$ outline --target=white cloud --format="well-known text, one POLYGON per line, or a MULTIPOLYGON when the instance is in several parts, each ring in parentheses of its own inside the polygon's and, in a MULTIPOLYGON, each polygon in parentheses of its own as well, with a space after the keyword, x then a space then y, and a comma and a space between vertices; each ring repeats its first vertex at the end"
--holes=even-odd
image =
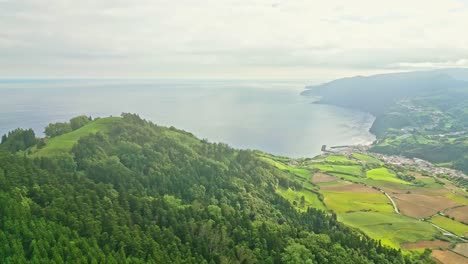
POLYGON ((417 69, 427 69, 448 68, 468 68, 468 59, 461 59, 459 60, 453 61, 431 62, 403 62, 390 65, 388 66, 391 68, 396 68, 417 69))
POLYGON ((0 4, 0 76, 98 76, 159 77, 243 77, 247 76, 270 77, 307 77, 317 74, 349 74, 411 68, 435 68, 456 65, 468 57, 468 38, 465 28, 468 23, 468 12, 466 1, 444 0, 396 0, 392 1, 360 0, 351 1, 335 0, 326 1, 310 0, 207 0, 203 1, 185 0, 79 0, 2 0, 0 4))

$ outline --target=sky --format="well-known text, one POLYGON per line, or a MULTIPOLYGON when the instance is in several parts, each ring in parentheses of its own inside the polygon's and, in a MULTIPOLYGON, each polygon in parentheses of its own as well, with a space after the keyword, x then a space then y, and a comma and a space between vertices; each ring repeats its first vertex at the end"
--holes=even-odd
POLYGON ((78 0, 0 0, 0 77, 13 78, 81 77, 98 78, 120 77, 125 78, 221 78, 324 79, 356 75, 367 75, 375 73, 455 67, 468 67, 468 0, 298 0, 78 0))

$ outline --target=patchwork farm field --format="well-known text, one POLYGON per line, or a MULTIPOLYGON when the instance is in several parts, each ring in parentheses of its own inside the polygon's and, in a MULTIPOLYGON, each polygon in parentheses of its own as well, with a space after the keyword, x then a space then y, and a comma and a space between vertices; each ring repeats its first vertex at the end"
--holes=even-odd
POLYGON ((450 209, 445 211, 444 213, 450 217, 452 217, 456 220, 460 222, 468 224, 468 205, 466 206, 464 206, 450 209))
POLYGON ((393 166, 388 166, 378 159, 369 155, 354 152, 348 155, 336 155, 320 156, 313 159, 300 159, 293 162, 286 160, 273 160, 268 157, 266 161, 280 169, 291 174, 295 182, 308 187, 295 190, 291 188, 278 188, 276 192, 287 199, 300 211, 304 211, 308 206, 335 213, 338 220, 351 227, 358 229, 374 239, 381 240, 382 244, 407 251, 416 251, 421 252, 425 249, 434 249, 434 259, 456 259, 460 256, 455 253, 447 251, 463 240, 456 237, 445 236, 434 224, 459 236, 468 236, 468 226, 459 221, 468 221, 468 197, 466 192, 445 180, 423 175, 419 172, 406 168, 397 168, 393 166), (438 215, 441 211, 455 220, 438 215))
POLYGON ((432 252, 431 256, 441 263, 460 264, 466 264, 467 262, 467 258, 450 251, 449 251, 436 250, 432 252))
POLYGON ((427 241, 421 241, 414 243, 410 243, 404 244, 403 248, 406 249, 447 249, 451 244, 450 242, 439 240, 429 240, 427 241))
POLYGON ((316 184, 322 184, 331 182, 339 180, 337 179, 339 178, 329 175, 330 174, 320 173, 315 173, 312 178, 312 182, 316 184))
POLYGON ((468 257, 468 243, 461 243, 457 245, 456 246, 453 250, 455 252, 466 257, 468 257))
POLYGON ((406 215, 412 217, 419 219, 429 217, 447 208, 453 207, 458 205, 456 202, 443 196, 437 196, 407 193, 403 193, 401 194, 392 194, 397 205, 401 212, 406 215))

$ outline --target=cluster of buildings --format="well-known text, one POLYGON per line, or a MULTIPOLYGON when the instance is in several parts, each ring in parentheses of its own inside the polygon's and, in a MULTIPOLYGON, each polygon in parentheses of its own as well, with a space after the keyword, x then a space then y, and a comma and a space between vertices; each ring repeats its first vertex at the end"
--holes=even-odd
POLYGON ((391 155, 387 155, 372 153, 372 157, 373 156, 383 161, 388 164, 392 165, 413 167, 417 170, 426 172, 432 175, 445 175, 451 177, 462 177, 466 178, 467 177, 463 172, 456 170, 444 167, 439 167, 427 161, 421 159, 415 158, 409 158, 401 156, 391 155))
POLYGON ((333 154, 350 155, 355 152, 361 153, 372 156, 383 161, 385 164, 400 166, 411 167, 418 171, 426 172, 430 175, 445 175, 449 177, 459 177, 468 178, 463 172, 456 170, 444 167, 439 167, 427 161, 421 159, 415 158, 408 158, 403 156, 393 155, 388 155, 376 153, 370 153, 369 150, 371 146, 369 145, 356 145, 336 147, 331 147, 330 149, 326 149, 326 145, 322 146, 322 151, 327 154, 333 154))

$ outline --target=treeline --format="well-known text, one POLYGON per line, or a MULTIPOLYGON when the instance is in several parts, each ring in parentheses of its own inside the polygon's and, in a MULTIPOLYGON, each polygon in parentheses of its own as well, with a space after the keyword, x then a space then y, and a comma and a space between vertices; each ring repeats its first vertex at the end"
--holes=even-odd
POLYGON ((31 129, 16 129, 2 136, 0 147, 0 150, 3 150, 11 152, 16 152, 25 150, 30 147, 34 146, 38 141, 38 139, 36 139, 34 131, 31 129))
POLYGON ((196 139, 189 133, 172 128, 160 127, 131 114, 124 114, 122 120, 111 125, 106 131, 81 138, 70 153, 34 159, 15 154, 16 150, 0 151, 0 239, 0 263, 307 263, 431 263, 427 252, 416 257, 404 256, 400 251, 386 247, 362 234, 339 223, 334 215, 327 215, 321 211, 310 209, 305 213, 300 213, 291 207, 288 201, 274 193, 280 184, 288 184, 286 174, 261 160, 251 151, 235 150, 224 144, 214 144, 196 139))
POLYGON ((93 120, 91 119, 93 118, 82 115, 83 116, 78 116, 73 118, 68 122, 62 122, 52 123, 50 124, 46 127, 44 132, 46 136, 52 138, 78 129, 82 127, 91 121, 93 120))

